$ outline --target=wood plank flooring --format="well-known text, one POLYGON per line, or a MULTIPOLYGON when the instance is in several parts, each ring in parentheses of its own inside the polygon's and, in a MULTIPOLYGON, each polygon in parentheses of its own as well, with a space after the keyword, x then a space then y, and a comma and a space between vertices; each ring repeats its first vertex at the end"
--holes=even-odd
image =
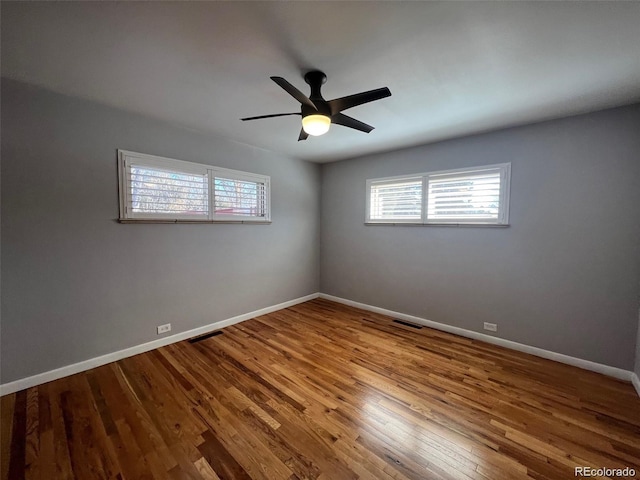
POLYGON ((634 468, 640 479, 640 400, 630 384, 583 370, 427 328, 417 329, 392 322, 389 318, 319 299, 223 329, 223 334, 194 343, 185 341, 1 398, 1 479, 292 479, 496 479, 574 479, 574 467, 634 468))

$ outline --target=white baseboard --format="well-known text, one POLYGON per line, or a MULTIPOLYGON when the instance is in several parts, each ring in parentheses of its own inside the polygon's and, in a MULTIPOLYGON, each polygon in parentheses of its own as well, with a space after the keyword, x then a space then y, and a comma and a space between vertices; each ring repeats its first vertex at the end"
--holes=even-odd
POLYGON ((640 395, 640 379, 636 373, 632 372, 631 381, 638 395, 639 397, 640 395))
POLYGON ((482 341, 514 350, 530 354, 599 373, 619 379, 634 382, 634 386, 640 396, 640 382, 634 372, 550 351, 473 331, 432 321, 414 316, 330 295, 322 293, 318 296, 324 299, 385 315, 465 337, 482 341))
POLYGON ((398 312, 322 293, 315 293, 278 304, 173 335, 108 354, 0 385, 0 397, 8 394, 81 372, 125 358, 216 330, 317 298, 321 298, 373 312, 423 325, 428 327, 534 355, 574 366, 631 382, 640 397, 640 380, 634 372, 589 361, 488 335, 398 312))
POLYGON ((235 324, 317 298, 319 297, 319 292, 240 315, 180 333, 97 357, 35 375, 0 385, 0 397, 8 394, 81 372, 125 358, 149 351, 167 345, 181 341, 235 324))

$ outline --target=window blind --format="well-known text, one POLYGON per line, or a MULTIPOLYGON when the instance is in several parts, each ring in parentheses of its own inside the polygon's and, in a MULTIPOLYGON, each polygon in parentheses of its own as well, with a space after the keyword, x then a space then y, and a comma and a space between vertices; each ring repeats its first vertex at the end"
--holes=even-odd
POLYGON ((421 219, 422 213, 422 186, 423 182, 421 177, 414 177, 402 179, 386 181, 374 181, 370 183, 370 197, 369 220, 386 221, 412 221, 421 219))
POLYGON ((498 222, 500 214, 501 190, 501 171, 498 167, 493 169, 446 174, 434 174, 428 176, 427 222, 456 222, 460 221, 481 223, 486 222, 498 222))
POLYGON ((130 214, 151 214, 207 217, 209 209, 208 194, 208 173, 185 173, 154 167, 132 164, 130 165, 128 186, 130 194, 128 198, 128 206, 130 214))
POLYGON ((267 212, 267 196, 266 183, 238 178, 230 178, 230 176, 214 176, 214 216, 265 217, 267 212))

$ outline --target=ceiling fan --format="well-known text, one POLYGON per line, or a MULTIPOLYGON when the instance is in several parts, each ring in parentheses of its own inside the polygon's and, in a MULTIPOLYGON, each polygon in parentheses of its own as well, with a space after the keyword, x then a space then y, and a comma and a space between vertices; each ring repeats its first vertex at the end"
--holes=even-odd
POLYGON ((298 141, 307 139, 309 135, 318 136, 327 132, 332 123, 344 126, 368 133, 375 128, 340 112, 346 109, 391 96, 390 90, 386 87, 355 94, 327 101, 321 96, 321 86, 327 81, 327 76, 322 71, 310 71, 304 75, 304 81, 311 86, 311 93, 308 97, 282 77, 269 77, 276 83, 299 102, 301 106, 301 112, 284 113, 249 117, 240 119, 245 121, 292 115, 302 115, 302 128, 298 137, 298 141))

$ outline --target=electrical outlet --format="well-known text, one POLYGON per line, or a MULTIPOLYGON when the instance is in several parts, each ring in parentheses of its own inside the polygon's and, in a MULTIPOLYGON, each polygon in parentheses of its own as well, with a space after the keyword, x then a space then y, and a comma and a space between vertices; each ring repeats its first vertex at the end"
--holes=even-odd
POLYGON ((497 332, 497 324, 492 323, 484 322, 484 330, 493 331, 493 332, 497 332))
POLYGON ((167 324, 163 325, 157 326, 157 334, 159 335, 171 331, 171 324, 167 324))

